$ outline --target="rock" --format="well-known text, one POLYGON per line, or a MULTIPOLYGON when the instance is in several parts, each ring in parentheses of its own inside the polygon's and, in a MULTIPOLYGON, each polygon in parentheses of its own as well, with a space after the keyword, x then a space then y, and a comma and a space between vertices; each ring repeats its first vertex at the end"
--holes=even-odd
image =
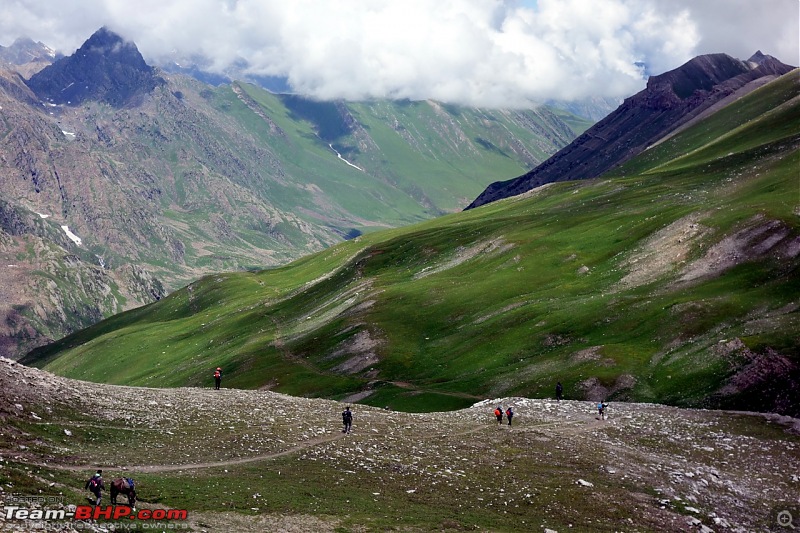
POLYGON ((583 486, 588 487, 592 487, 594 486, 593 483, 586 481, 582 479, 578 479, 577 483, 583 486))
POLYGON ((66 429, 64 429, 64 434, 69 437, 70 436, 72 436, 72 432, 70 430, 66 429))

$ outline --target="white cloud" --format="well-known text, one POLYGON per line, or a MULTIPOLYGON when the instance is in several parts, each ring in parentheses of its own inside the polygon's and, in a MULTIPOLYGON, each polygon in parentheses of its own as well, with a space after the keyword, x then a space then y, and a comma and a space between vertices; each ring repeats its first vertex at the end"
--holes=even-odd
POLYGON ((540 0, 534 4, 510 0, 368 0, 331 1, 309 0, 140 0, 18 0, 0 5, 0 34, 9 39, 25 35, 70 53, 103 24, 135 42, 150 63, 199 53, 213 59, 214 68, 222 72, 240 57, 248 62, 253 73, 286 77, 297 92, 320 98, 392 98, 430 99, 490 107, 525 106, 537 100, 629 95, 644 87, 642 63, 654 74, 672 69, 699 53, 724 52, 744 59, 758 49, 797 65, 798 0, 670 0, 540 0))

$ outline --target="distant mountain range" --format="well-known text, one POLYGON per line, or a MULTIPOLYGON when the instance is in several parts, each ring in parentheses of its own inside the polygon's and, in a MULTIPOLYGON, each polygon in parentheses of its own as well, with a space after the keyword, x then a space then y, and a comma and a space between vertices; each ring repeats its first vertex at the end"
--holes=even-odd
POLYGON ((433 102, 321 102, 271 93, 251 84, 237 82, 216 86, 148 66, 135 45, 102 28, 72 55, 60 58, 43 44, 20 40, 0 51, 0 116, 0 263, 0 355, 14 356, 120 311, 152 301, 206 273, 272 267, 374 229, 400 226, 461 209, 486 186, 491 176, 513 176, 537 165, 592 124, 566 112, 545 107, 524 111, 470 109, 433 102))
POLYGON ((627 161, 716 104, 740 97, 767 81, 791 71, 794 67, 782 63, 778 60, 759 51, 745 62, 723 54, 713 54, 696 57, 677 69, 650 78, 645 89, 624 101, 621 106, 539 166, 515 179, 494 182, 469 205, 468 209, 494 201, 523 193, 548 183, 597 177, 627 161))

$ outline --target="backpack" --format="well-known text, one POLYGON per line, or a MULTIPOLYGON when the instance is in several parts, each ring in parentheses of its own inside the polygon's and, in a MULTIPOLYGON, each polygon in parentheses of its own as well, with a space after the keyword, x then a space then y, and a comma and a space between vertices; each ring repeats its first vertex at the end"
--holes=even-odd
POLYGON ((497 416, 502 416, 502 411, 499 409, 495 409, 494 413, 496 417, 497 416))
POLYGON ((220 378, 221 376, 221 375, 220 371, 215 371, 214 374, 214 378, 220 378))
POLYGON ((511 418, 513 415, 513 411, 509 408, 506 412, 506 416, 509 418, 511 418))
POLYGON ((95 475, 87 482, 87 486, 91 491, 95 490, 98 486, 98 479, 95 475))

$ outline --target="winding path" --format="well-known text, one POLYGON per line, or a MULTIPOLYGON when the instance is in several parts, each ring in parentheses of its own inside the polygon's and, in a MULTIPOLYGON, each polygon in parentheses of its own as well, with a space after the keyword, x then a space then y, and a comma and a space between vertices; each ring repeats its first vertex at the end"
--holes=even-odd
POLYGON ((333 436, 317 438, 305 442, 282 451, 248 457, 218 461, 180 464, 158 465, 124 465, 108 464, 68 465, 48 463, 30 463, 38 466, 71 471, 82 471, 98 467, 122 469, 128 472, 167 472, 198 469, 222 467, 245 464, 273 459, 299 452, 317 445, 335 441, 346 436, 342 434, 334 434, 333 436))

